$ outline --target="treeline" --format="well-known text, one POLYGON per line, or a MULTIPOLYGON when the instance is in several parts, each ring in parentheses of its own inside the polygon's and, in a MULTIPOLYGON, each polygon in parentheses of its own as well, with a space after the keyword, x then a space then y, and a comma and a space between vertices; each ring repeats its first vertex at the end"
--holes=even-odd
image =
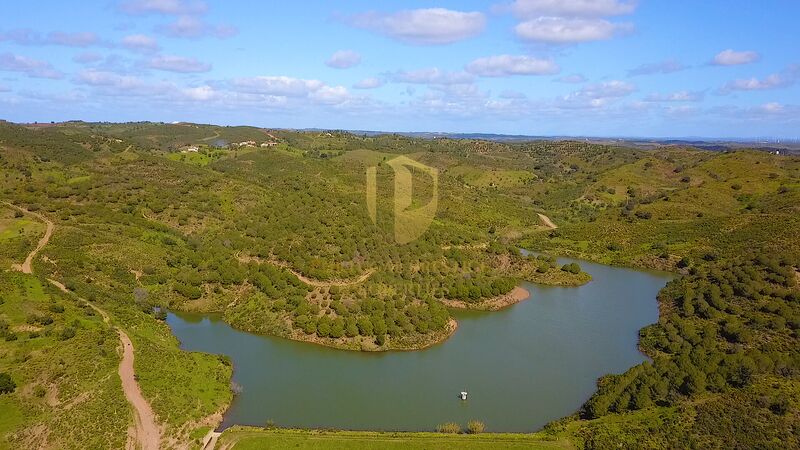
MULTIPOLYGON (((609 375, 600 380, 597 393, 582 407, 581 418, 592 419, 609 414, 641 409, 655 405, 667 406, 708 393, 722 393, 747 387, 763 374, 792 380, 800 376, 800 292, 797 272, 800 260, 788 255, 761 256, 691 268, 691 274, 672 281, 660 292, 659 301, 664 312, 659 322, 640 331, 640 346, 654 361, 640 364, 621 375, 609 375)), ((787 409, 776 397, 771 407, 778 415, 787 409)))

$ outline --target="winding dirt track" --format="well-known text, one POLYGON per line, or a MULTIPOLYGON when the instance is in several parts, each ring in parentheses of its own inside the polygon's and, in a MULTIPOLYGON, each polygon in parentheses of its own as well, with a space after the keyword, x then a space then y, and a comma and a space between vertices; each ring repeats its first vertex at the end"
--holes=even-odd
POLYGON ((374 270, 370 269, 355 279, 323 281, 312 279, 305 276, 293 269, 286 266, 282 266, 303 282, 311 286, 318 287, 327 287, 336 286, 341 287, 354 285, 362 283, 368 279, 373 274, 374 270))
POLYGON ((543 223, 545 226, 551 229, 555 229, 559 227, 551 221, 551 219, 547 216, 543 214, 539 213, 537 213, 539 218, 543 223))
POLYGON ((2 202, 6 205, 14 209, 43 221, 46 225, 46 230, 44 236, 39 241, 35 249, 30 252, 23 263, 20 265, 15 264, 12 268, 27 274, 32 274, 32 262, 35 257, 48 243, 52 235, 55 228, 53 222, 40 214, 30 211, 7 202, 2 202))
MULTIPOLYGON (((129 442, 126 447, 132 450, 138 447, 142 450, 158 450, 160 446, 160 429, 156 423, 154 413, 148 402, 143 396, 135 377, 134 366, 134 350, 131 340, 122 329, 112 326, 118 332, 123 351, 118 371, 122 384, 125 397, 134 409, 135 421, 135 438, 138 443, 129 442)), ((10 207, 37 218, 46 223, 47 227, 45 234, 36 247, 28 256, 22 265, 14 265, 15 269, 27 274, 32 274, 32 262, 38 252, 42 250, 49 241, 55 228, 53 222, 41 215, 16 206, 7 202, 2 202, 10 207)), ((100 315, 105 323, 110 325, 110 317, 105 311, 92 303, 78 296, 78 299, 88 305, 100 315)), ((66 294, 70 292, 64 284, 52 279, 47 280, 66 294)))
MULTIPOLYGON (((121 329, 114 327, 118 332, 123 351, 118 371, 126 399, 134 407, 135 421, 134 437, 142 450, 158 450, 160 446, 160 429, 155 420, 155 414, 147 401, 142 394, 135 377, 134 364, 134 348, 128 335, 121 329)), ((99 313, 105 324, 110 324, 110 317, 104 310, 83 298, 76 297, 87 305, 99 313)), ((48 279, 49 282, 65 293, 71 293, 64 284, 52 279, 48 279)), ((137 447, 133 442, 129 442, 126 448, 133 450, 137 447)))
POLYGON ((359 284, 365 281, 374 273, 375 269, 369 269, 362 274, 355 278, 349 279, 337 279, 324 281, 306 277, 301 273, 293 269, 288 263, 272 258, 266 260, 253 256, 245 256, 238 253, 235 256, 238 261, 242 263, 255 262, 259 264, 269 264, 286 269, 304 283, 310 286, 317 287, 330 287, 334 286, 341 287, 359 284))
POLYGON ((156 423, 153 410, 142 394, 134 374, 134 349, 131 340, 125 332, 117 328, 123 349, 123 354, 118 371, 126 398, 133 407, 135 412, 135 433, 142 450, 158 450, 160 446, 160 429, 156 423))

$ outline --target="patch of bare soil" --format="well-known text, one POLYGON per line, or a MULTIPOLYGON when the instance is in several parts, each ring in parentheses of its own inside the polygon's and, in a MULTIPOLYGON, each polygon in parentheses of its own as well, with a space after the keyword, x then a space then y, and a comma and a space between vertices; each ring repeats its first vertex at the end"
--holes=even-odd
POLYGON ((154 413, 147 400, 143 397, 134 373, 134 353, 132 343, 126 333, 118 329, 120 340, 122 344, 122 359, 120 363, 118 372, 121 380, 125 396, 129 403, 133 406, 135 415, 135 429, 136 439, 143 450, 158 450, 160 446, 161 431, 156 422, 154 413))
POLYGON ((449 300, 445 299, 441 300, 443 304, 451 308, 481 310, 494 311, 499 310, 520 302, 529 298, 530 294, 527 290, 519 286, 513 289, 509 293, 477 302, 468 302, 457 300, 449 300))
POLYGON ((558 226, 552 222, 552 220, 547 216, 543 214, 539 213, 537 213, 537 214, 539 218, 546 227, 550 229, 554 229, 558 228, 558 226))

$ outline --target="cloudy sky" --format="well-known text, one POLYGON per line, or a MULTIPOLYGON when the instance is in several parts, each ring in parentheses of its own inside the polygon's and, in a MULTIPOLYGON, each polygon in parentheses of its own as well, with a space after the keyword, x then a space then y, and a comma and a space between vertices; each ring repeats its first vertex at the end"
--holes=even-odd
POLYGON ((555 0, 400 2, 346 1, 259 2, 196 0, 87 0, 79 2, 52 1, 8 2, 0 26, 0 118, 18 122, 80 119, 95 121, 176 121, 302 128, 307 127, 397 131, 489 132, 537 135, 702 137, 799 137, 800 130, 800 38, 797 33, 800 2, 785 0, 672 0, 555 0))

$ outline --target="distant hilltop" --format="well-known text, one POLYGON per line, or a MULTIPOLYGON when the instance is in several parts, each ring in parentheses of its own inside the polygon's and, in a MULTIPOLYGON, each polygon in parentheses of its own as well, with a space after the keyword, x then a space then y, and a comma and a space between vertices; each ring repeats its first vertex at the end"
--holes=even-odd
MULTIPOLYGON (((781 139, 771 138, 734 138, 674 137, 670 138, 660 137, 634 137, 554 135, 541 135, 477 133, 379 131, 373 130, 349 130, 318 128, 292 128, 270 127, 266 128, 253 126, 252 128, 263 129, 332 133, 347 133, 366 136, 374 136, 390 134, 421 139, 465 139, 501 142, 552 141, 581 141, 597 144, 615 145, 645 149, 652 149, 665 146, 690 147, 712 151, 727 151, 745 148, 787 155, 800 155, 800 138, 781 139)), ((165 122, 138 121, 124 123, 102 122, 93 122, 108 125, 166 125, 189 126, 197 128, 206 127, 241 128, 252 127, 247 125, 224 125, 202 124, 181 121, 165 122)), ((89 125, 93 123, 78 120, 59 122, 44 122, 20 123, 19 125, 36 128, 63 125, 89 125)), ((1 119, 0 122, 12 123, 1 119)))

